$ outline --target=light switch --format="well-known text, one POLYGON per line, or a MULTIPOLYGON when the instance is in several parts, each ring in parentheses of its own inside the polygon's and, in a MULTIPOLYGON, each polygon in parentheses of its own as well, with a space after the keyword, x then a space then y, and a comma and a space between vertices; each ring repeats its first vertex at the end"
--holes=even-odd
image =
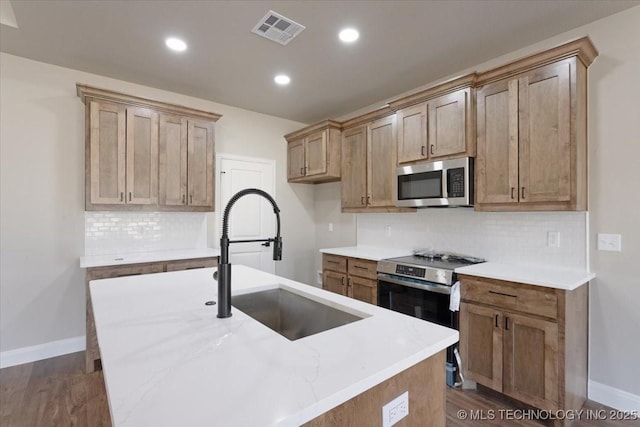
POLYGON ((328 230, 329 232, 333 232, 334 227, 333 224, 334 223, 328 223, 328 230))
POLYGON ((391 235, 391 227, 390 225, 386 225, 384 228, 385 232, 385 236, 388 237, 392 236, 391 235))
POLYGON ((548 247, 559 248, 560 246, 560 233, 556 231, 551 231, 547 232, 547 245, 548 247))
POLYGON ((598 233, 597 236, 597 250, 602 251, 614 251, 621 252, 621 234, 610 234, 598 233))

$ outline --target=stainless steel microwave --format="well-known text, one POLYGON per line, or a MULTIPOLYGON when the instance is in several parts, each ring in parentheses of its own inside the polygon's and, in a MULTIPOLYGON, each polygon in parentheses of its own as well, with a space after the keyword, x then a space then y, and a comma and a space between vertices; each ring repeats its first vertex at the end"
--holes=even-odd
POLYGON ((398 167, 396 171, 397 179, 397 207, 434 207, 473 206, 474 200, 474 160, 471 156, 462 158, 450 159, 398 167))

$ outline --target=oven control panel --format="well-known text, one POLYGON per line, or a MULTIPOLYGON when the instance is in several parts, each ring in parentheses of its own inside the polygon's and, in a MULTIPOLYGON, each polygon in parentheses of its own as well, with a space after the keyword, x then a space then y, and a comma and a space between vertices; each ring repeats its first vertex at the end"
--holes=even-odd
POLYGON ((425 270, 426 269, 417 267, 404 265, 397 265, 396 268, 396 274, 400 274, 402 275, 415 277, 424 278, 425 276, 425 270))

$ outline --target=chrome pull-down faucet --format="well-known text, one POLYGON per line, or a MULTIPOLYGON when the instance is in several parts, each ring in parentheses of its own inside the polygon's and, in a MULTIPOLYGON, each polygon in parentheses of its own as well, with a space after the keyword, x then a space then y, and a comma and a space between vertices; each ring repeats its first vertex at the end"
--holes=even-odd
POLYGON ((273 242, 273 260, 278 261, 282 259, 282 239, 280 235, 280 211, 274 199, 267 193, 262 190, 253 188, 249 188, 240 191, 231 197, 224 211, 223 218, 222 235, 220 241, 221 256, 217 271, 214 277, 218 282, 218 318, 227 318, 231 316, 231 265, 228 260, 229 254, 229 244, 234 243, 257 242, 265 242, 264 246, 268 246, 273 242), (229 240, 228 233, 228 222, 230 210, 238 199, 249 194, 257 194, 267 199, 272 204, 277 221, 277 230, 275 238, 248 240, 229 240))

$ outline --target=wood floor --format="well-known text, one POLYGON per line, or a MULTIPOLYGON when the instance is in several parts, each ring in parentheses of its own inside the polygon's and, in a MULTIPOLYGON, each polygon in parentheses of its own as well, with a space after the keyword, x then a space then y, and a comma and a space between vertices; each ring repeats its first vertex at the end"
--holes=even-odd
MULTIPOLYGON (((102 372, 84 374, 84 351, 32 363, 21 365, 0 370, 0 427, 73 426, 90 427, 110 426, 110 418, 102 372)), ((541 423, 529 420, 522 420, 523 413, 507 411, 517 409, 513 404, 496 395, 469 390, 456 390, 447 387, 447 427, 488 426, 503 427, 501 426, 542 427, 541 423), (484 420, 476 419, 483 416, 484 420), (458 415, 463 411, 465 415, 458 415), (520 418, 515 420, 507 418, 520 418)), ((579 427, 595 427, 640 426, 640 421, 620 421, 595 419, 587 420, 584 413, 583 418, 572 425, 579 427)), ((592 415, 608 415, 611 408, 605 407, 594 402, 587 402, 584 409, 592 411, 592 415)))

